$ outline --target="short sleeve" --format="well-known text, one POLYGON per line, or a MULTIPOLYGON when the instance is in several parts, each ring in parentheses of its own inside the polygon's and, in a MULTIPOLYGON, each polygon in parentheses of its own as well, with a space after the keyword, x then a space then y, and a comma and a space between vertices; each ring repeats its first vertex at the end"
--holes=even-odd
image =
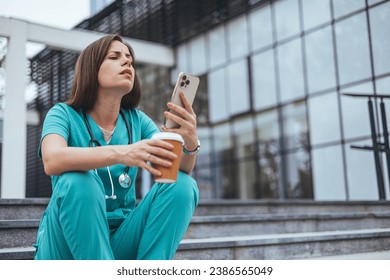
POLYGON ((60 104, 56 104, 55 106, 50 109, 45 118, 43 125, 40 143, 38 150, 39 157, 41 157, 41 147, 42 141, 44 137, 50 134, 56 134, 61 136, 68 142, 70 128, 69 123, 69 118, 67 113, 64 107, 60 104))
POLYGON ((139 111, 141 124, 141 139, 150 139, 152 136, 154 134, 158 132, 159 132, 159 130, 155 123, 144 113, 141 111, 139 111))

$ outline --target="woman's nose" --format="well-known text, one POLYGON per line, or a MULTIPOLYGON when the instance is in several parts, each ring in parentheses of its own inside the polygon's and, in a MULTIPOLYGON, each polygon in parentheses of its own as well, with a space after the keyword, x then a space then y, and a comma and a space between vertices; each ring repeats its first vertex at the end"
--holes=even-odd
POLYGON ((127 57, 124 57, 123 61, 122 62, 123 67, 125 65, 126 65, 130 66, 131 64, 131 59, 127 57))

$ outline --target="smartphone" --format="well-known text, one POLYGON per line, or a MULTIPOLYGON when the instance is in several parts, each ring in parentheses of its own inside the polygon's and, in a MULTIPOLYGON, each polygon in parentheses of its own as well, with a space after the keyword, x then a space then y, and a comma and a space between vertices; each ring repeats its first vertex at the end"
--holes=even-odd
MULTIPOLYGON (((183 105, 180 98, 180 92, 183 92, 186 97, 191 105, 192 105, 199 85, 199 77, 197 77, 187 73, 181 72, 179 75, 171 97, 171 102, 182 107, 183 107, 183 105)), ((164 125, 168 128, 176 128, 180 127, 180 125, 173 121, 168 119, 165 119, 164 125)))

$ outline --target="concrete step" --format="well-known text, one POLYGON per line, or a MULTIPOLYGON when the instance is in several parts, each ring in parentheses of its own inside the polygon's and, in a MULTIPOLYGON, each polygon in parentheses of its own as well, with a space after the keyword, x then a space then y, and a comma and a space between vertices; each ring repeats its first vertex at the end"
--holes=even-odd
MULTIPOLYGON (((183 239, 175 256, 175 260, 210 260, 214 259, 221 260, 276 260, 299 259, 362 259, 364 255, 369 259, 386 259, 390 254, 390 228, 383 228, 379 229, 335 231, 279 234, 240 236, 235 236, 216 238, 188 239, 183 239)), ((0 249, 0 260, 11 260, 32 259, 35 251, 34 247, 30 247, 8 248, 0 249)))
POLYGON ((251 200, 201 200, 195 212, 196 216, 214 215, 267 214, 287 213, 292 214, 318 213, 339 212, 368 212, 372 213, 385 212, 390 212, 390 201, 320 201, 298 200, 281 201, 251 200))
POLYGON ((219 237, 229 236, 283 233, 308 232, 338 230, 346 230, 372 228, 383 228, 390 227, 390 210, 389 212, 369 213, 365 212, 345 213, 329 213, 313 214, 309 213, 301 214, 287 214, 283 213, 275 214, 226 215, 206 216, 194 216, 186 233, 185 238, 196 238, 219 237))
POLYGON ((38 219, 29 219, 27 220, 0 220, 0 248, 28 247, 37 241, 36 240, 37 232, 40 220, 38 219))
MULTIPOLYGON (((356 213, 334 213, 313 214, 270 214, 248 215, 227 215, 205 216, 194 216, 185 235, 186 239, 195 238, 220 237, 230 236, 283 233, 306 232, 374 228, 383 228, 390 227, 390 212, 376 213, 368 213, 364 212, 356 213)), ((0 220, 0 248, 29 246, 35 242, 40 219, 24 219, 22 220, 0 220)))
POLYGON ((47 206, 49 199, 45 198, 28 198, 26 199, 0 199, 0 220, 25 219, 40 219, 43 213, 47 206))
MULTIPOLYGON (((385 212, 390 212, 390 201, 321 201, 275 201, 253 200, 201 200, 195 212, 195 216, 235 215, 258 214, 297 213, 305 213, 342 212, 361 212, 363 211, 372 213, 385 212)), ((28 198, 26 199, 0 199, 0 220, 23 219, 40 219, 48 203, 49 198, 28 198)))
POLYGON ((233 236, 216 238, 186 239, 181 242, 179 249, 175 255, 175 259, 180 260, 214 259, 223 260, 246 260, 250 259, 265 260, 304 259, 319 257, 332 257, 336 259, 340 256, 355 254, 370 253, 390 250, 390 228, 381 228, 379 229, 370 229, 320 232, 295 233, 245 236, 233 236))

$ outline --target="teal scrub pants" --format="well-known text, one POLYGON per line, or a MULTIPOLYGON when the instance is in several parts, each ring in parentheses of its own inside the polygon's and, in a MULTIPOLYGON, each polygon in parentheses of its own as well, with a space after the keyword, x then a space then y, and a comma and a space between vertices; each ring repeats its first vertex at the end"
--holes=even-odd
POLYGON ((49 204, 41 220, 36 247, 35 259, 58 259, 62 260, 81 259, 97 260, 126 259, 172 259, 187 229, 198 202, 198 191, 195 179, 180 171, 176 183, 168 184, 155 183, 151 189, 136 208, 129 213, 118 228, 110 231, 107 220, 105 196, 103 184, 97 175, 93 172, 71 172, 61 175, 49 204))

